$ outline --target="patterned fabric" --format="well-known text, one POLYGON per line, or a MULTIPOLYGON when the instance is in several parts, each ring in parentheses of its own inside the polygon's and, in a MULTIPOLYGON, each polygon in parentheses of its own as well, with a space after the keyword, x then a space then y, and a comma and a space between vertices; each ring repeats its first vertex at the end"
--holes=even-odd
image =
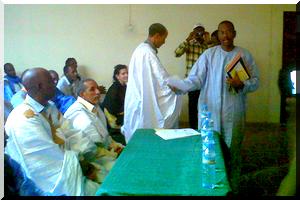
POLYGON ((185 78, 188 75, 193 65, 197 60, 200 56, 208 47, 206 44, 200 44, 200 43, 196 41, 192 41, 188 42, 184 41, 184 42, 179 45, 179 46, 175 51, 175 56, 178 57, 182 56, 185 52, 186 54, 186 71, 185 78))

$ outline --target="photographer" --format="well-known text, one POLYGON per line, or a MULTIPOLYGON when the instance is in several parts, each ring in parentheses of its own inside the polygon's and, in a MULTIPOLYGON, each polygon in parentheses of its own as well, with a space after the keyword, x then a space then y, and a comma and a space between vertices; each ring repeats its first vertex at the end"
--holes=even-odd
MULTIPOLYGON (((176 48, 175 53, 175 57, 179 57, 183 55, 185 52, 186 56, 186 72, 185 77, 187 77, 193 65, 204 51, 208 48, 207 43, 209 40, 209 36, 208 38, 204 27, 202 24, 198 23, 198 24, 194 25, 193 30, 188 36, 184 42, 183 42, 176 48)), ((191 128, 196 129, 198 128, 197 123, 197 107, 200 90, 196 90, 188 93, 189 98, 188 102, 189 112, 189 123, 191 128)))

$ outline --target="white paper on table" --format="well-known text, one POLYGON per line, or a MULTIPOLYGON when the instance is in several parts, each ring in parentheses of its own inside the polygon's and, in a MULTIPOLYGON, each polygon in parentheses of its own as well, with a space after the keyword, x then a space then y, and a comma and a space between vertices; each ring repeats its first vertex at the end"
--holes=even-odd
POLYGON ((171 139, 187 137, 196 135, 200 135, 201 134, 193 129, 189 128, 184 128, 186 129, 155 129, 155 134, 156 134, 165 140, 167 140, 171 139))

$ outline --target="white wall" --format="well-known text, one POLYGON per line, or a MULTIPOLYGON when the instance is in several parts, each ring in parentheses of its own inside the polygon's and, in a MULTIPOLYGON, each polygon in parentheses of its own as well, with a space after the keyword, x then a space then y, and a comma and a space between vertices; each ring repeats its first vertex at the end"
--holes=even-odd
MULTIPOLYGON (((261 77, 260 88, 255 92, 248 95, 247 121, 256 122, 279 122, 280 98, 277 83, 278 72, 281 67, 283 20, 283 11, 295 11, 296 7, 292 5, 131 5, 131 21, 134 30, 128 30, 130 5, 4 5, 4 62, 12 62, 15 66, 16 70, 20 73, 27 68, 36 67, 43 67, 56 70, 61 74, 64 63, 67 57, 75 57, 79 65, 79 72, 86 76, 93 78, 108 88, 111 84, 113 67, 118 63, 129 64, 131 54, 136 46, 146 39, 148 27, 151 23, 159 22, 165 25, 170 32, 165 45, 159 49, 159 57, 169 73, 183 77, 185 70, 185 56, 174 58, 174 49, 185 39, 195 23, 202 22, 210 33, 214 31, 220 21, 227 19, 233 22, 237 31, 237 36, 234 43, 248 49, 253 55, 259 68, 261 77)), ((181 121, 187 121, 187 97, 185 96, 184 108, 182 112, 181 121)))

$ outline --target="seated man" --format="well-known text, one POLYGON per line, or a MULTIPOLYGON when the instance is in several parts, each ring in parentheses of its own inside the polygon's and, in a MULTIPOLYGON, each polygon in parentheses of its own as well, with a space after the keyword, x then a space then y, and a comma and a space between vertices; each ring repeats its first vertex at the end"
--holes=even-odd
POLYGON ((67 65, 63 67, 64 76, 61 78, 60 78, 57 84, 57 88, 61 91, 66 95, 72 96, 76 97, 76 94, 74 92, 74 90, 76 90, 77 85, 79 81, 79 78, 77 70, 77 66, 71 65, 67 65))
POLYGON ((5 100, 9 102, 14 94, 22 88, 21 80, 16 74, 16 72, 14 66, 10 63, 6 63, 4 66, 4 71, 6 75, 4 77, 4 100, 5 100))
POLYGON ((82 171, 78 157, 78 153, 70 150, 64 149, 65 140, 63 135, 58 135, 55 128, 55 124, 60 118, 59 113, 55 107, 48 102, 55 95, 55 86, 49 73, 46 69, 40 68, 34 68, 27 71, 23 77, 23 83, 28 93, 24 102, 14 109, 9 116, 5 126, 5 130, 8 136, 7 146, 4 151, 23 168, 27 177, 31 179, 35 184, 39 188, 44 192, 51 195, 65 195, 69 196, 94 195, 100 185, 85 178, 82 171))
POLYGON ((100 154, 105 154, 99 160, 100 164, 102 165, 109 171, 113 165, 116 158, 121 152, 123 148, 123 145, 114 141, 108 133, 107 128, 106 119, 104 114, 99 106, 100 92, 98 84, 92 79, 86 79, 80 81, 77 89, 77 93, 78 97, 76 102, 72 104, 66 112, 65 111, 64 117, 70 120, 74 128, 80 130, 84 133, 83 139, 84 138, 86 142, 82 139, 79 141, 77 141, 79 146, 87 146, 87 148, 81 151, 85 151, 88 147, 87 143, 93 142, 95 146, 102 147, 105 149, 110 151, 110 153, 107 152, 103 153, 103 148, 98 148, 100 154))

